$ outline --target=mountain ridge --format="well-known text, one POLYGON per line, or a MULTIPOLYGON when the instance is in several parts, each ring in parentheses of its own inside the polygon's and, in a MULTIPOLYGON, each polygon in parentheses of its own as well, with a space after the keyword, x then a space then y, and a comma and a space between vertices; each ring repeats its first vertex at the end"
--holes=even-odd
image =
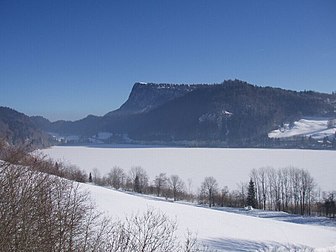
POLYGON ((172 84, 162 83, 158 84, 152 83, 144 83, 136 82, 133 86, 129 97, 124 104, 122 104, 120 108, 114 111, 109 112, 103 116, 109 116, 115 113, 125 113, 132 114, 148 112, 149 111, 160 106, 165 103, 169 101, 184 95, 189 92, 193 91, 194 89, 198 88, 198 84, 193 84, 189 85, 185 84, 172 84))
POLYGON ((234 80, 211 86, 204 86, 189 93, 182 97, 167 103, 158 108, 159 111, 153 110, 146 115, 146 119, 141 127, 146 129, 152 135, 160 131, 166 132, 175 128, 179 128, 179 132, 169 132, 180 140, 189 134, 189 140, 195 139, 216 141, 217 140, 235 142, 246 142, 253 138, 264 138, 267 131, 287 120, 291 121, 298 118, 302 115, 311 115, 334 116, 334 107, 324 103, 325 98, 325 94, 317 94, 313 92, 299 92, 252 85, 242 81, 234 80), (226 111, 234 115, 229 118, 219 116, 221 111, 226 111), (200 120, 202 117, 206 119, 201 124, 200 120), (223 123, 226 125, 223 133, 222 129, 223 123), (174 115, 168 116, 174 110, 174 115), (191 114, 186 119, 186 114, 191 114), (227 136, 227 131, 230 131, 229 136, 227 136), (174 116, 174 120, 170 119, 174 116), (157 126, 153 128, 152 125, 157 126), (182 135, 178 136, 180 132, 182 135))
MULTIPOLYGON (((276 140, 268 137, 268 133, 279 128, 284 124, 290 124, 303 117, 314 116, 336 118, 336 95, 309 91, 295 91, 269 87, 262 87, 238 80, 227 80, 218 84, 175 84, 135 83, 127 100, 118 109, 101 116, 90 115, 80 120, 74 121, 62 121, 50 122, 37 117, 31 119, 44 131, 56 133, 63 136, 70 136, 77 135, 80 143, 96 142, 102 142, 98 135, 102 132, 106 132, 111 136, 107 139, 103 139, 103 143, 145 143, 175 144, 191 146, 249 147, 271 147, 279 145, 276 140)), ((298 146, 296 141, 294 146, 298 146)))

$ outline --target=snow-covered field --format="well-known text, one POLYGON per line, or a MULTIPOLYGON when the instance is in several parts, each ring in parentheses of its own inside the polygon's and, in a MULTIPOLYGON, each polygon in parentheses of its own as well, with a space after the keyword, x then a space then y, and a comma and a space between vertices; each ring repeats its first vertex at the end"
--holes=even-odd
POLYGON ((305 224, 296 224, 274 219, 274 213, 270 213, 270 218, 267 218, 267 213, 263 212, 263 218, 228 212, 225 208, 222 211, 173 202, 169 202, 146 196, 138 196, 88 184, 84 184, 83 187, 90 192, 98 208, 114 218, 122 219, 133 214, 140 214, 149 209, 159 210, 178 223, 178 228, 177 233, 182 239, 188 230, 197 235, 199 241, 213 249, 220 251, 311 251, 310 248, 319 249, 316 251, 336 251, 336 227, 311 225, 305 224))
POLYGON ((145 169, 152 180, 162 171, 168 175, 177 174, 184 180, 188 187, 191 181, 190 187, 195 190, 199 187, 206 176, 211 176, 215 177, 220 187, 227 186, 231 189, 237 189, 237 184, 241 182, 248 182, 251 169, 270 166, 276 168, 281 168, 291 166, 308 170, 322 190, 328 191, 336 189, 336 152, 332 151, 318 150, 291 150, 269 149, 232 149, 210 148, 105 148, 76 146, 77 147, 54 147, 42 150, 42 153, 56 160, 76 165, 87 172, 92 172, 96 167, 102 176, 107 174, 113 166, 118 166, 126 171, 135 166, 140 166, 145 169))
POLYGON ((286 138, 296 136, 304 136, 311 137, 315 139, 322 139, 325 137, 332 137, 334 136, 336 131, 336 127, 328 127, 328 119, 302 119, 298 121, 296 121, 291 127, 289 124, 285 124, 282 128, 275 130, 269 133, 268 136, 271 138, 286 138))

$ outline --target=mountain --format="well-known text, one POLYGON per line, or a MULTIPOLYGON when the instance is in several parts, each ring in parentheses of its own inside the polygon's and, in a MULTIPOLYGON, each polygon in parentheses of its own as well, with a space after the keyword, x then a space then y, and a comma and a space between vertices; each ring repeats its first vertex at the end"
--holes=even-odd
MULTIPOLYGON (((0 107, 0 138, 4 140, 10 144, 17 145, 24 145, 28 147, 44 147, 50 145, 50 137, 39 128, 34 122, 31 118, 24 114, 7 107, 0 107)), ((40 116, 35 120, 41 120, 40 116)))
POLYGON ((179 85, 169 84, 139 83, 139 82, 134 84, 129 98, 118 110, 107 113, 105 116, 110 116, 116 113, 124 113, 128 114, 141 113, 147 112, 156 108, 168 102, 184 95, 196 89, 199 85, 179 85))
MULTIPOLYGON (((220 84, 209 85, 205 84, 181 85, 171 84, 135 83, 128 99, 119 109, 112 111, 101 117, 91 115, 75 122, 63 121, 48 123, 42 121, 38 122, 44 130, 66 136, 75 136, 83 142, 104 142, 109 143, 113 142, 174 144, 194 146, 269 147, 283 145, 283 139, 280 144, 278 139, 269 137, 270 132, 281 129, 285 125, 293 125, 295 121, 308 117, 317 117, 327 119, 336 118, 336 95, 307 91, 300 92, 269 87, 261 87, 238 80, 227 80, 220 84), (106 133, 104 138, 100 138, 102 131, 106 133)), ((297 138, 293 144, 297 146, 297 138)))
POLYGON ((168 102, 157 108, 143 115, 138 121, 138 127, 134 130, 129 132, 130 138, 140 140, 145 139, 152 140, 163 139, 166 141, 179 141, 186 140, 191 141, 195 140, 207 143, 214 142, 226 143, 232 146, 236 145, 241 146, 249 145, 256 141, 259 142, 263 139, 267 139, 267 133, 286 122, 292 122, 306 116, 325 117, 335 117, 336 96, 311 92, 298 92, 267 87, 259 87, 243 82, 237 81, 227 81, 219 85, 211 85, 203 86, 178 98, 168 102))

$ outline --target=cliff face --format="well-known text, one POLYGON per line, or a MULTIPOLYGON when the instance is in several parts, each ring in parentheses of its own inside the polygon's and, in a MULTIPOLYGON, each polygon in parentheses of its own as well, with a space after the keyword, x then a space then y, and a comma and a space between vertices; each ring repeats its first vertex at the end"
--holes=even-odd
POLYGON ((184 95, 196 89, 199 85, 185 85, 163 84, 157 84, 151 83, 147 84, 141 83, 135 83, 130 94, 128 99, 119 109, 115 111, 110 112, 105 116, 110 116, 115 113, 133 114, 144 113, 148 112, 168 102, 184 95))

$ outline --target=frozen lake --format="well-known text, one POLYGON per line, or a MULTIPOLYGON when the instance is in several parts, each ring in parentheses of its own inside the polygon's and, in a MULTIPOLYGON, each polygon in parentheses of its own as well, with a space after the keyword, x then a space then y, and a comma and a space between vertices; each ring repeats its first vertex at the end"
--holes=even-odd
POLYGON ((73 164, 88 172, 92 172, 96 167, 102 176, 107 174, 113 166, 118 166, 127 172, 131 167, 140 166, 146 170, 152 181, 156 175, 162 172, 168 175, 177 174, 185 181, 186 185, 194 189, 198 188, 206 176, 211 176, 215 177, 220 187, 227 186, 231 189, 237 189, 237 184, 248 181, 250 172, 254 168, 267 167, 282 168, 291 166, 308 170, 323 191, 336 190, 336 152, 332 151, 318 150, 263 149, 238 149, 216 148, 171 148, 135 146, 126 145, 119 146, 114 146, 87 147, 81 146, 59 146, 42 150, 43 153, 57 161, 73 164))

